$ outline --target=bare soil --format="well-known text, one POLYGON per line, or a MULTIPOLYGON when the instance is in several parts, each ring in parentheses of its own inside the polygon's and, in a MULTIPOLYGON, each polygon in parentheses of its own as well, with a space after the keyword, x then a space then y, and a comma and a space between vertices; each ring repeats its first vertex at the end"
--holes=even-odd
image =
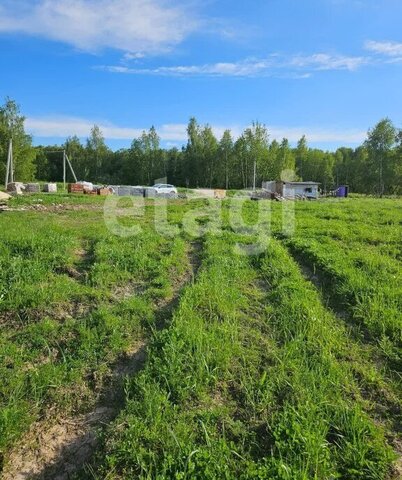
MULTIPOLYGON (((135 374, 142 368, 146 359, 146 342, 134 346, 122 359, 114 365, 109 385, 101 395, 96 405, 90 412, 64 418, 60 416, 50 416, 33 424, 26 436, 20 441, 20 446, 8 455, 2 476, 2 480, 67 480, 82 469, 91 459, 99 443, 99 432, 116 417, 124 404, 123 380, 126 376, 135 374)), ((175 292, 172 298, 158 304, 160 319, 158 323, 160 329, 165 325, 180 297, 180 293, 186 284, 193 279, 200 265, 199 256, 200 245, 192 242, 189 253, 189 269, 174 285, 175 292)), ((124 297, 125 292, 115 292, 124 297)))

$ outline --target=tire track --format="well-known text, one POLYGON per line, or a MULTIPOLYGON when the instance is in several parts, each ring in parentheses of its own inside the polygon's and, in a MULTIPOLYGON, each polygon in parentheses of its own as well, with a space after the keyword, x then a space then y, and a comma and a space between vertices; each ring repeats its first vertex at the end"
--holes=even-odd
POLYGON ((317 269, 311 267, 298 252, 291 247, 284 245, 293 261, 297 264, 303 277, 313 285, 318 294, 325 309, 331 314, 341 327, 346 327, 353 346, 353 351, 357 351, 361 354, 359 364, 352 356, 348 359, 360 390, 361 396, 367 405, 366 410, 375 423, 385 429, 387 440, 398 456, 393 469, 390 479, 397 479, 402 478, 402 417, 400 392, 392 384, 392 377, 388 378, 383 372, 388 371, 386 361, 372 342, 372 336, 361 323, 357 326, 350 313, 336 302, 331 292, 331 287, 324 273, 317 269), (380 377, 383 377, 386 387, 376 384, 364 377, 364 367, 372 367, 380 377), (362 358, 366 359, 366 364, 361 363, 362 358))
MULTIPOLYGON (((44 421, 36 422, 31 428, 25 439, 19 443, 24 445, 14 450, 9 456, 2 475, 2 480, 67 480, 84 468, 90 461, 99 444, 98 433, 117 416, 125 403, 124 386, 124 379, 128 376, 133 375, 142 369, 146 359, 147 351, 147 341, 142 341, 133 346, 132 350, 113 366, 111 378, 108 386, 101 395, 94 409, 87 413, 67 418, 49 418, 44 421)), ((184 289, 195 277, 200 266, 200 253, 203 245, 199 241, 190 242, 187 254, 188 269, 174 284, 174 292, 171 298, 157 303, 156 322, 156 329, 163 329, 168 323, 184 289)))

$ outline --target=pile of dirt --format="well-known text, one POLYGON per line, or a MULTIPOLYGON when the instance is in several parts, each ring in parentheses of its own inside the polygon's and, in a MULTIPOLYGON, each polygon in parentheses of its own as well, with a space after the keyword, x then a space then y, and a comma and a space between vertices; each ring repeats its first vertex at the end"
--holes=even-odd
POLYGON ((0 202, 4 202, 8 201, 11 197, 12 196, 7 193, 0 191, 0 202))

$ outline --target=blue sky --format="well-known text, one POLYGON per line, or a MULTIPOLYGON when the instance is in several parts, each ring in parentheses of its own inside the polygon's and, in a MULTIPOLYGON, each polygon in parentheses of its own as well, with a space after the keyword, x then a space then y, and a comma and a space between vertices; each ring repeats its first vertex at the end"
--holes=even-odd
POLYGON ((212 125, 218 136, 228 127, 236 136, 253 121, 266 123, 272 138, 288 137, 293 144, 305 132, 311 145, 332 149, 339 145, 355 145, 363 141, 367 130, 383 117, 389 116, 398 127, 402 127, 402 1, 393 0, 175 0, 0 0, 0 97, 10 96, 18 102, 27 118, 26 125, 36 144, 59 143, 73 133, 85 139, 94 123, 99 124, 111 148, 125 147, 143 130, 155 124, 165 146, 180 145, 186 140, 185 128, 190 116, 195 116, 200 122, 212 125))

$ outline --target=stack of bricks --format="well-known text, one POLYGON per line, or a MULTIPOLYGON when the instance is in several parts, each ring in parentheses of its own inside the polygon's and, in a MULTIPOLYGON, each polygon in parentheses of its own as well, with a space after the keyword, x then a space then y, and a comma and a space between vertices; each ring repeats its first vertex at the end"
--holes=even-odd
POLYGON ((82 184, 73 183, 69 183, 71 184, 68 184, 68 193, 84 193, 84 189, 82 184))

